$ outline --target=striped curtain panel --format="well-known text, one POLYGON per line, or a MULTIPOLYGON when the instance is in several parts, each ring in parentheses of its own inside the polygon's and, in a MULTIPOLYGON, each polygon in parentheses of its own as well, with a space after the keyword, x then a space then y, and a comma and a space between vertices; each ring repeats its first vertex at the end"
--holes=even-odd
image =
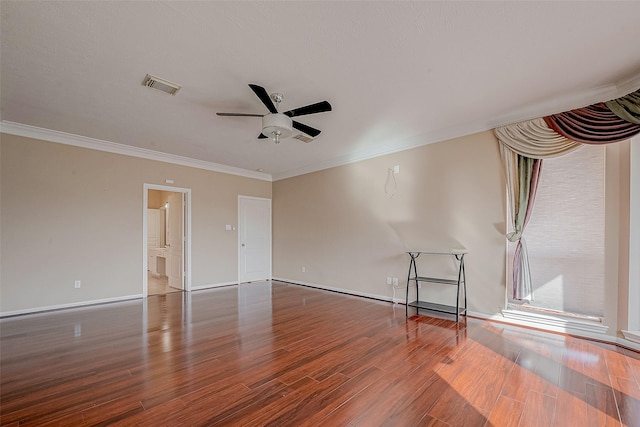
POLYGON ((529 301, 533 300, 533 291, 526 244, 523 234, 530 218, 540 177, 542 159, 534 159, 517 154, 501 143, 500 148, 506 175, 508 194, 508 204, 510 211, 512 231, 507 234, 508 241, 516 243, 513 265, 513 292, 512 296, 513 300, 529 301))

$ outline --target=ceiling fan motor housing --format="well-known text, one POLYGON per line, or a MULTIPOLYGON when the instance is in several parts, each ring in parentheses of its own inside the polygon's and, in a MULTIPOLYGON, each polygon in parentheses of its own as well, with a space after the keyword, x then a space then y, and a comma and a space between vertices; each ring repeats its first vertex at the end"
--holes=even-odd
POLYGON ((292 119, 284 114, 280 113, 271 113, 273 114, 268 114, 262 117, 262 134, 268 137, 273 137, 277 135, 281 138, 288 138, 293 132, 292 123, 292 119))

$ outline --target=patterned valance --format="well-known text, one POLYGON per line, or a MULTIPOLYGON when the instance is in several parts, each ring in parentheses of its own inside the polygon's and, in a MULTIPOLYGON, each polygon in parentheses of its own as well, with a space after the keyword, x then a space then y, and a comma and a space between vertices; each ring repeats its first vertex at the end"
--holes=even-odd
POLYGON ((548 126, 544 119, 539 118, 533 120, 525 121, 514 124, 496 128, 494 132, 499 141, 516 153, 534 159, 540 159, 556 157, 565 154, 578 148, 580 144, 565 137, 559 134, 548 126))
POLYGON ((631 123, 640 124, 640 90, 638 90, 620 98, 609 101, 605 103, 609 109, 622 119, 631 123))
POLYGON ((640 132, 640 124, 636 124, 625 120, 616 115, 605 103, 602 102, 585 107, 545 117, 544 119, 548 126, 561 135, 574 141, 586 144, 603 144, 623 141, 631 138, 640 132))
POLYGON ((582 144, 601 144, 612 143, 627 140, 640 133, 640 89, 622 97, 557 114, 500 127, 494 129, 494 133, 500 142, 518 154, 535 159, 551 158, 565 154, 577 148, 582 144))

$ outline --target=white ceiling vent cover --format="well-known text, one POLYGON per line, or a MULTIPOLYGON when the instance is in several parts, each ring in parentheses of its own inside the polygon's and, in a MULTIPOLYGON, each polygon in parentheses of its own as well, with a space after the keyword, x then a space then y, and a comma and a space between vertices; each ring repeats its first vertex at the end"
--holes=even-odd
POLYGON ((293 139, 297 139, 303 142, 308 143, 312 142, 314 139, 305 135, 301 134, 297 134, 299 135, 293 136, 293 139))
POLYGON ((177 84, 164 79, 159 78, 148 73, 142 83, 144 86, 164 92, 174 96, 181 87, 181 86, 177 84))

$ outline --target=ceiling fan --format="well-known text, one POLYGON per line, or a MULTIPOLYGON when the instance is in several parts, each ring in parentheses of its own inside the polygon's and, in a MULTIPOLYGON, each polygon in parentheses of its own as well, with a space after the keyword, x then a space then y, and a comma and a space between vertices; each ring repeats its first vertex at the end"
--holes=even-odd
POLYGON ((306 125, 292 119, 292 117, 331 111, 333 107, 326 101, 324 101, 287 111, 282 113, 278 112, 277 106, 283 99, 283 95, 279 93, 275 93, 270 96, 264 88, 258 85, 253 84, 249 84, 249 86, 268 109, 269 113, 264 115, 260 114, 242 113, 217 113, 218 116, 257 117, 262 117, 262 131, 258 137, 259 139, 272 138, 277 145, 282 138, 288 138, 293 132, 294 128, 312 137, 318 136, 322 131, 306 125))

